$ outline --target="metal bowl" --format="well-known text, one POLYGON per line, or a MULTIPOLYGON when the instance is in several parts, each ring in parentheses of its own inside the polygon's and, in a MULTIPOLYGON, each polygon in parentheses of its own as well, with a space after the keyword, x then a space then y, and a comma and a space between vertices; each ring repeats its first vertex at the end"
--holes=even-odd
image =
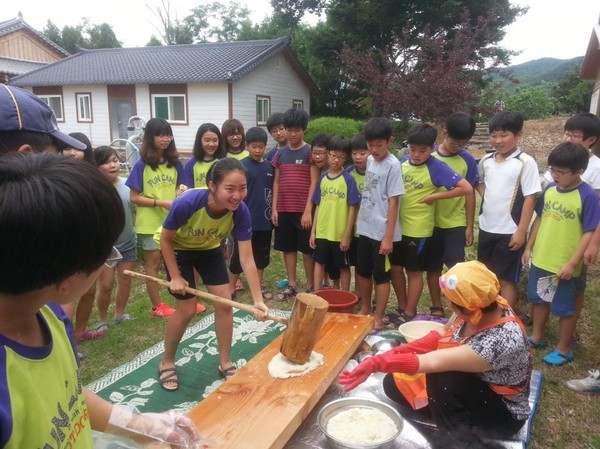
MULTIPOLYGON (((395 440, 402 431, 403 425, 403 420, 399 413, 392 407, 382 402, 374 400, 350 397, 332 401, 325 405, 319 412, 317 418, 318 425, 325 436, 331 448, 336 449, 388 449, 392 448, 395 440), (396 434, 392 437, 376 444, 358 444, 342 441, 330 435, 326 430, 330 419, 338 413, 344 410, 358 407, 375 409, 385 414, 391 418, 396 426, 397 430, 396 434)), ((376 425, 376 423, 371 422, 367 423, 369 427, 376 425)))
POLYGON ((399 346, 401 343, 399 340, 395 339, 391 338, 393 339, 383 339, 377 342, 372 345, 372 349, 373 353, 379 353, 386 352, 395 347, 399 346))
POLYGON ((357 353, 356 352, 355 358, 359 363, 363 361, 367 358, 371 357, 375 354, 371 351, 361 351, 357 353))

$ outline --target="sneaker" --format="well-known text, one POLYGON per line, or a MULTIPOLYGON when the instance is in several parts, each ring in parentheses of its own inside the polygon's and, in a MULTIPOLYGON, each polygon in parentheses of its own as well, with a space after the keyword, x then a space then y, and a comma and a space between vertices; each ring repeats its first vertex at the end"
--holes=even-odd
POLYGON ((600 393, 600 370, 588 370, 589 377, 581 379, 570 380, 565 383, 568 388, 579 393, 600 393))
POLYGON ((160 302, 155 308, 152 308, 151 313, 152 317, 161 317, 166 318, 172 316, 175 311, 176 310, 167 304, 165 303, 160 302))

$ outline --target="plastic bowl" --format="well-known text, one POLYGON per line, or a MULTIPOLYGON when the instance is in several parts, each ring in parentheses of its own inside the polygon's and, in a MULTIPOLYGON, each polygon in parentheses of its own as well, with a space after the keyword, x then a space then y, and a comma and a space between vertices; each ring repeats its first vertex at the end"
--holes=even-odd
POLYGON ((422 337, 426 335, 433 330, 437 330, 444 327, 444 324, 432 321, 426 320, 414 320, 404 323, 399 326, 399 330, 400 334, 404 337, 407 342, 411 342, 422 337))
MULTIPOLYGON (((388 405, 382 402, 374 400, 352 397, 350 398, 344 398, 332 401, 325 405, 319 412, 317 419, 318 424, 321 430, 324 434, 330 446, 334 449, 389 449, 393 447, 395 440, 402 431, 403 427, 403 419, 395 409, 388 405), (338 413, 344 410, 357 407, 376 409, 384 413, 392 419, 396 426, 397 432, 393 437, 375 444, 356 444, 342 441, 328 434, 327 429, 328 423, 331 418, 338 413)), ((369 427, 377 424, 376 423, 368 422, 369 427)))
POLYGON ((358 301, 358 297, 353 293, 348 291, 330 288, 316 290, 314 294, 326 300, 329 304, 328 312, 349 313, 354 313, 354 308, 358 301))

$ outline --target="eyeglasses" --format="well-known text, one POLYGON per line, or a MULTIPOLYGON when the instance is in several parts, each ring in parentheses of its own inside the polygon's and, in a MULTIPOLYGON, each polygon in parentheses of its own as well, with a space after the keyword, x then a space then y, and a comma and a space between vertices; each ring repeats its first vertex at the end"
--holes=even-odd
POLYGON ((341 155, 337 154, 329 153, 329 156, 334 160, 342 161, 346 160, 346 156, 345 155, 341 155))
POLYGON ((113 246, 110 254, 104 264, 108 267, 111 268, 115 267, 120 261, 122 261, 123 257, 122 255, 117 248, 113 246))
POLYGON ((227 137, 238 138, 242 137, 242 134, 240 133, 233 133, 228 135, 227 136, 227 137))
POLYGON ((571 172, 570 170, 558 170, 550 166, 549 169, 550 173, 557 176, 563 176, 571 172))
POLYGON ((328 153, 325 151, 313 151, 311 152, 313 156, 324 156, 328 153))
POLYGON ((455 140, 450 137, 448 137, 448 143, 452 146, 458 148, 462 148, 468 144, 469 140, 470 139, 459 140, 455 140))
POLYGON ((575 133, 569 131, 565 131, 564 134, 565 137, 573 139, 583 139, 584 137, 584 135, 583 134, 575 133))

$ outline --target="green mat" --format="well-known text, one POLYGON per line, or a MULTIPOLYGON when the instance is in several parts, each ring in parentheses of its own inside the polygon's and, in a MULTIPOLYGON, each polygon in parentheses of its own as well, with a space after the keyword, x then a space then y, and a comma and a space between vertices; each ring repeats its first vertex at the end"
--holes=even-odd
MULTIPOLYGON (((218 372, 218 357, 217 342, 214 323, 214 314, 210 314, 187 329, 179 346, 176 361, 180 386, 176 392, 168 392, 161 388, 158 382, 158 368, 164 349, 164 342, 159 343, 141 353, 130 362, 117 368, 100 379, 87 386, 102 397, 114 403, 136 408, 141 412, 161 412, 169 410, 187 412, 200 402, 223 382, 218 372)), ((244 311, 236 310, 234 314, 234 327, 232 347, 232 359, 238 368, 244 365, 283 331, 286 326, 272 321, 258 321, 244 311)), ((271 314, 289 318, 289 311, 270 310, 271 314)))

